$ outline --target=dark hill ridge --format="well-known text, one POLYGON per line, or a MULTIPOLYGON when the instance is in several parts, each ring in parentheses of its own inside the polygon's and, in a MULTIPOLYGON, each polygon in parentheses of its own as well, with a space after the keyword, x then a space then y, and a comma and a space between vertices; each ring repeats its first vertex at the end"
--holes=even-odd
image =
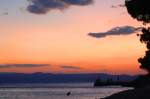
POLYGON ((103 99, 150 99, 150 93, 149 93, 150 91, 150 87, 146 87, 148 88, 143 88, 130 90, 124 91, 110 96, 105 98, 100 98, 103 99))
POLYGON ((100 80, 105 80, 109 78, 110 78, 114 81, 116 80, 118 76, 119 76, 119 80, 124 81, 130 81, 136 78, 136 76, 125 75, 113 75, 101 73, 97 73, 81 74, 60 74, 44 73, 34 73, 30 74, 22 73, 0 73, 0 83, 73 83, 71 82, 75 83, 88 82, 93 82, 98 78, 102 79, 100 80))

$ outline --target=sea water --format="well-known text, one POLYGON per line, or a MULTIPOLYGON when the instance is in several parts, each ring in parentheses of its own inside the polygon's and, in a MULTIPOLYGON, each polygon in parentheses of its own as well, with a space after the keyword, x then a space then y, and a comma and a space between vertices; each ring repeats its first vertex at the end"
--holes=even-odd
POLYGON ((118 92, 130 89, 131 88, 121 87, 93 87, 93 83, 63 83, 59 84, 10 84, 0 84, 0 99, 99 99, 113 94, 118 92), (72 93, 68 96, 66 95, 68 92, 72 93))

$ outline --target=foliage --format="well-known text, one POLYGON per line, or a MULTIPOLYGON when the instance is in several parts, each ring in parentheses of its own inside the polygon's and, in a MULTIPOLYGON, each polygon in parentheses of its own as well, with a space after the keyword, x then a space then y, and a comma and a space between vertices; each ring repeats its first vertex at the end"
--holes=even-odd
MULTIPOLYGON (((131 16, 139 21, 141 21, 145 24, 143 25, 146 25, 150 23, 150 7, 149 7, 150 5, 149 0, 125 0, 125 5, 127 8, 128 12, 131 16)), ((150 26, 149 28, 143 27, 142 32, 143 33, 138 36, 140 36, 140 40, 141 42, 146 44, 147 46, 147 51, 145 52, 145 56, 141 58, 138 59, 139 63, 141 64, 140 68, 147 70, 150 75, 150 26)))

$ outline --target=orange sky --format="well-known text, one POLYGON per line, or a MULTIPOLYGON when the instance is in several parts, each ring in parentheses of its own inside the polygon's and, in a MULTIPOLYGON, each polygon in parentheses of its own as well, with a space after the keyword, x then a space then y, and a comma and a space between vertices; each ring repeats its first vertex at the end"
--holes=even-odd
POLYGON ((95 3, 91 5, 82 7, 71 7, 65 11, 61 11, 55 10, 43 15, 38 15, 27 12, 24 8, 20 10, 20 6, 26 7, 26 1, 15 0, 15 3, 11 5, 5 2, 10 2, 10 0, 6 0, 3 5, 0 9, 1 13, 6 7, 9 14, 0 16, 0 56, 0 64, 51 64, 50 66, 32 67, 12 67, 0 68, 0 72, 41 72, 64 73, 69 73, 104 72, 116 74, 131 74, 144 73, 139 69, 139 65, 137 61, 138 58, 144 55, 145 45, 140 42, 138 37, 135 34, 123 36, 111 36, 104 38, 97 39, 86 35, 90 32, 103 32, 117 26, 124 26, 129 25, 137 27, 142 25, 140 23, 130 17, 127 12, 125 8, 111 8, 111 5, 123 4, 122 0, 95 0, 95 3), (61 66, 71 66, 80 67, 80 69, 66 68, 61 68, 61 66), (10 6, 15 7, 11 9, 10 6))

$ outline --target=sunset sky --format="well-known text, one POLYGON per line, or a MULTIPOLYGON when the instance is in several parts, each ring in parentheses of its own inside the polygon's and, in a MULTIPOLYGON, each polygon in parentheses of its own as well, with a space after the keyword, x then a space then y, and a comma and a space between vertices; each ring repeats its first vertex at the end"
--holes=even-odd
MULTIPOLYGON (((44 12, 40 12, 41 10, 34 8, 37 6, 44 7, 39 4, 34 3, 35 0, 0 0, 0 72, 23 72, 27 73, 38 72, 61 73, 99 73, 126 74, 135 74, 142 73, 145 72, 139 69, 139 64, 137 60, 138 58, 143 56, 147 47, 139 41, 139 37, 137 37, 136 33, 125 34, 123 35, 119 34, 111 35, 111 30, 116 27, 132 26, 136 28, 142 26, 142 23, 138 22, 129 15, 125 7, 119 6, 124 4, 124 0, 94 0, 90 3, 81 5, 73 4, 66 4, 58 8, 52 8, 49 3, 48 8, 44 8, 44 12), (94 37, 88 34, 90 33, 110 33, 107 37, 94 37), (38 10, 39 12, 35 12, 38 10)), ((83 0, 76 0, 79 1, 85 1, 83 0)), ((37 0, 39 2, 42 0, 37 0)), ((91 1, 93 0, 86 0, 91 1)))

